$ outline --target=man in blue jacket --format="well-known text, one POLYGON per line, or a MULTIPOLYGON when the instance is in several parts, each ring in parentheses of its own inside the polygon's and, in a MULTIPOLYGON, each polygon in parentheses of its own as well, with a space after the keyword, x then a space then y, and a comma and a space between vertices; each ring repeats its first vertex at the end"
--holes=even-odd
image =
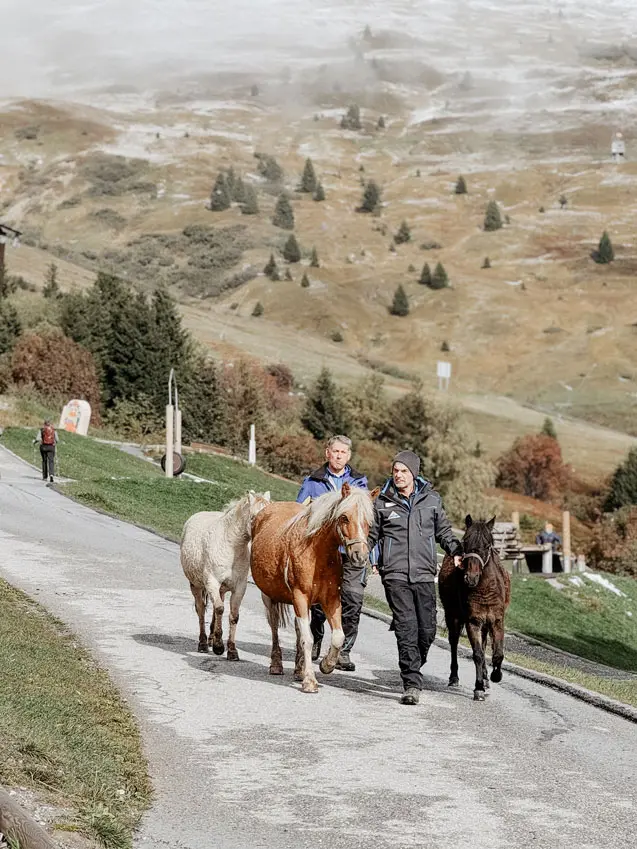
MULTIPOLYGON (((308 498, 316 498, 328 492, 340 491, 344 482, 363 488, 367 488, 367 478, 352 468, 349 464, 352 442, 347 436, 337 435, 328 440, 325 453, 326 462, 303 480, 296 502, 302 503, 308 498)), ((335 668, 344 671, 355 671, 355 665, 349 657, 357 636, 363 601, 364 588, 366 579, 360 568, 351 566, 343 551, 343 578, 341 588, 342 614, 342 623, 345 639, 335 668)), ((325 615, 320 605, 312 605, 311 628, 314 642, 312 653, 313 661, 318 659, 324 634, 325 615)))
POLYGON ((429 482, 420 477, 420 459, 413 451, 402 451, 393 459, 392 475, 383 486, 374 506, 374 522, 367 541, 370 549, 379 542, 380 548, 378 568, 392 614, 398 648, 399 664, 404 691, 401 702, 407 705, 416 705, 424 683, 420 670, 425 661, 436 631, 436 593, 434 580, 437 572, 436 541, 455 561, 457 567, 461 565, 462 545, 455 536, 442 504, 441 498, 429 482))

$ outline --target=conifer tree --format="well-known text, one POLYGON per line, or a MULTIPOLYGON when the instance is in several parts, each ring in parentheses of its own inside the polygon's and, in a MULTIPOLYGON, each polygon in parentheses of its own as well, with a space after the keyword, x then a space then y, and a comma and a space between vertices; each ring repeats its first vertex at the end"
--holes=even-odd
POLYGON ((313 196, 314 201, 320 202, 324 201, 326 197, 324 189, 322 183, 319 181, 313 196))
POLYGON ((308 393, 301 419, 303 426, 317 439, 322 441, 338 433, 347 433, 350 428, 348 418, 342 396, 332 378, 330 371, 324 367, 319 374, 315 382, 308 393))
POLYGON ((289 268, 286 268, 285 274, 284 275, 284 279, 288 281, 293 281, 293 277, 289 268))
POLYGON ((602 264, 610 264, 614 259, 614 251, 608 232, 605 230, 599 242, 598 248, 594 255, 595 262, 602 264))
POLYGON ((481 267, 483 269, 490 269, 491 265, 489 257, 485 257, 485 258, 481 267))
POLYGON ((279 197, 276 204, 272 221, 273 225, 282 229, 293 230, 295 225, 294 212, 289 199, 286 193, 282 193, 279 197))
POLYGON ((9 277, 8 277, 6 265, 3 259, 0 258, 0 299, 6 298, 9 294, 9 277))
POLYGON ((563 209, 567 206, 568 202, 568 200, 564 194, 562 194, 559 199, 559 203, 562 210, 563 209))
POLYGON ((231 198, 225 174, 219 173, 217 177, 211 194, 209 207, 211 211, 223 211, 229 209, 231 205, 231 198))
POLYGON ((362 127, 360 116, 360 109, 358 105, 352 103, 347 112, 343 117, 341 121, 341 128, 352 130, 360 130, 362 127))
POLYGON ((390 314, 398 316, 405 316, 409 314, 409 302, 405 291, 402 285, 399 285, 395 292, 392 304, 390 308, 390 314))
POLYGON ((497 202, 494 200, 490 200, 487 206, 484 222, 484 231, 495 231, 503 227, 502 220, 499 208, 497 202))
POLYGON ((604 507, 605 511, 612 511, 628 505, 637 505, 637 448, 631 448, 625 461, 617 467, 612 478, 608 495, 604 507))
POLYGON ((255 305, 251 315, 254 317, 258 317, 262 316, 264 312, 264 308, 260 301, 258 301, 255 305))
POLYGON ((557 434, 553 420, 549 416, 544 419, 543 425, 540 432, 543 435, 548 436, 554 439, 557 439, 557 434))
POLYGON ((425 263, 424 265, 418 282, 423 285, 431 286, 432 279, 430 267, 428 263, 425 263))
POLYGON ((385 129, 386 125, 385 118, 381 115, 378 120, 377 125, 377 129, 382 130, 380 129, 385 129))
POLYGON ((4 300, 0 302, 0 354, 5 354, 12 350, 16 342, 22 331, 21 324, 16 309, 6 301, 4 300))
POLYGON ((411 241, 411 232, 407 222, 403 220, 397 232, 394 236, 394 242, 397 244, 402 244, 411 241))
POLYGON ((459 195, 462 194, 467 194, 467 187, 465 179, 463 176, 460 176, 457 181, 455 187, 455 193, 459 195))
POLYGON ((291 234, 286 243, 283 249, 283 256, 285 260, 291 263, 298 263, 301 259, 301 251, 295 235, 291 234))
POLYGON ((234 193, 235 189, 235 185, 237 177, 234 170, 232 165, 225 173, 227 190, 230 197, 232 200, 234 193))
POLYGON ((246 188, 242 178, 239 174, 238 176, 236 176, 233 184, 232 193, 232 200, 239 204, 244 204, 246 201, 246 188))
POLYGON ((435 289, 441 289, 448 286, 448 275, 442 263, 438 262, 434 271, 430 285, 430 288, 435 289))
POLYGON ((313 247, 312 250, 310 260, 310 267, 319 268, 320 266, 318 255, 316 248, 317 247, 313 247))
POLYGON ((259 213, 259 209, 256 190, 251 184, 244 183, 245 199, 241 206, 241 212, 245 215, 254 215, 259 213))
POLYGON ((54 300, 59 298, 61 295, 57 278, 57 267, 55 263, 51 263, 48 268, 46 273, 45 282, 42 293, 45 298, 54 300))
POLYGON ((304 273, 301 280, 301 287, 305 288, 309 288, 310 286, 310 281, 308 276, 306 272, 304 272, 304 273))
POLYGON ((301 178, 300 189, 301 192, 314 194, 313 193, 317 190, 318 182, 313 165, 312 160, 307 157, 305 164, 304 170, 301 178))
POLYGON ((371 213, 375 212, 379 205, 381 197, 381 191, 377 184, 374 180, 370 180, 365 185, 361 204, 357 209, 358 212, 367 213, 371 213))
POLYGON ((278 271, 277 263, 272 252, 268 261, 262 272, 266 275, 265 276, 271 279, 274 279, 273 275, 278 271))

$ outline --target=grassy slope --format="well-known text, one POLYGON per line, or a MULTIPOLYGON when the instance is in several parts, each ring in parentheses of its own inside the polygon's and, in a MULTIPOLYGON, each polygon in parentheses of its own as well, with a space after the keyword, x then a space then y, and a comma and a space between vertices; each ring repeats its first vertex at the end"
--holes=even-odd
POLYGON ((53 794, 57 803, 71 810, 71 823, 65 824, 68 830, 81 830, 112 849, 131 847, 131 833, 149 799, 150 789, 137 726, 106 673, 96 667, 95 663, 63 626, 20 592, 0 580, 0 666, 3 670, 0 691, 0 784, 30 786, 41 792, 53 794))

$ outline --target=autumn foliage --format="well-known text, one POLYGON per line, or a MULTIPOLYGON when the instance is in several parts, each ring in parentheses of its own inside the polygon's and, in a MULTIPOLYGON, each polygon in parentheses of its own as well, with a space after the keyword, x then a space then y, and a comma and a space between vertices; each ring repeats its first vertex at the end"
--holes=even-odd
POLYGON ((511 449, 499 459, 496 485, 501 488, 511 490, 539 500, 550 501, 564 492, 569 480, 569 470, 563 461, 560 446, 557 440, 544 434, 527 435, 516 440, 511 449))
POLYGON ((98 423, 100 410, 100 387, 92 354, 80 345, 62 334, 40 335, 31 333, 20 336, 14 348, 11 359, 11 377, 18 386, 32 386, 44 397, 67 400, 74 398, 87 400, 91 405, 93 422, 98 423))

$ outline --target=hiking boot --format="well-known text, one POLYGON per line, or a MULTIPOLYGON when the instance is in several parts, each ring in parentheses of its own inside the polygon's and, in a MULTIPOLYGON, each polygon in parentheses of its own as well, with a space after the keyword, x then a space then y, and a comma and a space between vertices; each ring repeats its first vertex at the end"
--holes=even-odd
POLYGON ((340 651, 336 664, 336 669, 342 671, 355 671, 356 667, 354 663, 350 660, 350 656, 349 651, 340 651))
POLYGON ((311 657, 312 661, 317 661, 320 655, 322 643, 322 639, 314 640, 312 650, 311 657))
POLYGON ((410 688, 405 691, 399 702, 404 705, 414 705, 418 704, 420 696, 420 690, 414 688, 410 688))
POLYGON ((54 482, 54 479, 52 475, 51 475, 49 479, 51 484, 52 483, 54 482))

